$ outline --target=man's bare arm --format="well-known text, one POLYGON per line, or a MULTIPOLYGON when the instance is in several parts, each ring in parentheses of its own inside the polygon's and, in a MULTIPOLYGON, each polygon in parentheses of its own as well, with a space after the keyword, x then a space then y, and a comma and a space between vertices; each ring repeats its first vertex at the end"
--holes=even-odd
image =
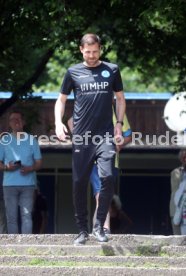
POLYGON ((118 121, 122 121, 123 122, 124 117, 126 109, 126 103, 123 91, 122 91, 115 93, 116 97, 116 113, 117 119, 118 121))
MULTIPOLYGON (((123 91, 121 91, 116 93, 115 92, 116 98, 116 113, 117 121, 122 122, 123 122, 124 117, 126 109, 126 103, 123 91)), ((122 136, 122 124, 120 123, 116 123, 114 133, 116 137, 116 135, 118 136, 122 136)))
POLYGON ((62 119, 64 115, 66 102, 67 98, 67 95, 61 94, 60 94, 55 104, 54 115, 55 115, 55 119, 56 133, 57 137, 61 140, 65 140, 67 135, 66 135, 68 131, 66 127, 62 122, 62 119))

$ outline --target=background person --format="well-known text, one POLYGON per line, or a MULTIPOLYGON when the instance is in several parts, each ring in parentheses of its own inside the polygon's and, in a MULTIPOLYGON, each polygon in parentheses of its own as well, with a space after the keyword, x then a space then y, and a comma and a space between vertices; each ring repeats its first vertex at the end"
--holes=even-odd
POLYGON ((180 184, 183 179, 184 174, 186 170, 186 149, 181 149, 179 152, 179 153, 178 157, 182 165, 176 168, 172 171, 170 176, 171 188, 171 194, 169 208, 170 215, 172 227, 173 234, 175 235, 179 235, 181 234, 180 225, 175 225, 173 221, 173 218, 175 214, 176 208, 174 201, 175 194, 178 189, 180 184))
POLYGON ((179 187, 175 194, 174 200, 176 207, 175 216, 174 214, 173 222, 175 225, 179 225, 180 227, 181 235, 186 235, 186 172, 184 172, 184 175, 182 180, 179 185, 179 187))
MULTIPOLYGON (((130 142, 132 138, 131 133, 132 135, 132 133, 126 114, 124 118, 122 130, 124 139, 123 138, 123 143, 118 146, 118 149, 117 154, 115 160, 115 167, 114 172, 115 178, 115 182, 117 182, 117 179, 119 171, 119 156, 118 154, 121 148, 130 142)), ((98 206, 100 189, 101 189, 101 181, 99 177, 98 172, 97 164, 95 162, 90 176, 90 182, 92 186, 93 192, 93 194, 96 200, 96 206, 93 218, 93 225, 95 224, 98 206)), ((107 234, 111 233, 110 232, 110 216, 108 211, 104 225, 104 232, 107 234)), ((72 134, 73 126, 73 119, 72 117, 68 120, 67 124, 70 131, 72 134)), ((115 124, 116 120, 116 116, 114 110, 113 111, 113 121, 115 124)))
POLYGON ((126 234, 129 230, 133 223, 132 221, 126 213, 122 210, 122 205, 119 196, 115 194, 113 197, 109 210, 110 218, 110 230, 111 234, 126 234))
POLYGON ((122 136, 122 124, 124 116, 126 104, 123 92, 123 87, 120 72, 117 65, 105 62, 100 60, 101 48, 100 38, 95 34, 87 34, 82 37, 81 41, 80 50, 83 56, 84 62, 75 65, 68 69, 63 81, 60 94, 55 105, 55 120, 57 137, 62 140, 66 139, 67 131, 66 126, 61 122, 64 114, 67 97, 73 89, 75 96, 73 119, 73 135, 72 140, 76 136, 83 138, 89 131, 92 135, 85 146, 84 140, 79 146, 74 141, 72 153, 73 189, 73 198, 76 222, 78 227, 79 233, 74 242, 75 245, 84 244, 88 238, 87 211, 87 187, 91 171, 95 160, 97 161, 99 174, 102 182, 99 199, 99 203, 96 220, 93 231, 93 234, 98 241, 104 242, 109 241, 103 230, 103 227, 109 207, 114 191, 114 177, 113 173, 116 148, 113 142, 107 144, 105 136, 107 133, 113 137, 114 134, 122 136), (116 98, 116 106, 117 122, 114 130, 112 119, 112 107, 113 91, 115 92, 116 98), (97 144, 93 143, 91 139, 97 135, 104 137, 102 142, 97 144))
MULTIPOLYGON (((131 142, 132 136, 131 137, 132 132, 126 115, 125 115, 123 123, 122 131, 123 135, 123 143, 118 146, 117 147, 117 154, 115 160, 115 167, 114 171, 115 179, 115 183, 117 182, 119 171, 119 152, 123 146, 124 146, 130 142, 131 142)), ((92 185, 93 193, 95 197, 96 201, 96 206, 93 218, 93 225, 94 225, 96 217, 98 207, 99 199, 99 195, 101 187, 101 181, 98 174, 98 169, 96 164, 94 164, 93 170, 92 170, 90 178, 90 181, 92 185)), ((104 229, 105 233, 109 234, 110 232, 110 215, 108 211, 107 216, 104 225, 104 229)), ((113 111, 113 121, 115 124, 116 120, 115 111, 114 113, 113 111)))
POLYGON ((41 168, 41 155, 39 146, 37 140, 32 136, 26 133, 23 129, 25 124, 24 120, 23 115, 19 110, 15 110, 10 113, 9 118, 9 124, 11 131, 11 133, 5 135, 1 138, 0 145, 0 170, 4 172, 3 179, 3 184, 4 198, 6 211, 8 234, 16 234, 19 232, 18 221, 18 206, 20 207, 21 225, 21 234, 32 234, 32 219, 33 197, 33 193, 35 188, 36 182, 36 171, 41 168))

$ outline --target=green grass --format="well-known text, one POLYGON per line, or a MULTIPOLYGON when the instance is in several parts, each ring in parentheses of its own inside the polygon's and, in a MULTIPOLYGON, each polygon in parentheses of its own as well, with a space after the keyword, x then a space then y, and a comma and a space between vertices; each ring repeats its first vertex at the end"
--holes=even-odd
POLYGON ((111 247, 104 247, 100 250, 99 255, 102 256, 115 256, 116 255, 113 248, 111 247))
MULTIPOLYGON (((155 263, 151 262, 148 261, 141 264, 136 264, 136 263, 132 261, 122 262, 93 262, 89 261, 85 262, 79 261, 57 261, 45 260, 41 258, 35 258, 31 260, 24 262, 19 262, 19 267, 20 266, 25 266, 30 267, 34 266, 41 267, 114 267, 133 268, 141 268, 145 269, 152 268, 169 268, 168 264, 164 263, 159 264, 154 262, 155 263)), ((3 263, 3 265, 10 266, 14 266, 18 265, 18 264, 12 263, 8 262, 10 263, 3 263)))
POLYGON ((168 266, 168 264, 164 263, 165 264, 161 264, 150 262, 146 262, 140 265, 133 262, 126 262, 122 263, 112 262, 88 262, 67 261, 48 261, 40 259, 33 259, 25 264, 25 265, 32 266, 47 266, 74 267, 117 267, 136 268, 134 267, 151 268, 167 268, 168 266))
POLYGON ((152 246, 147 245, 145 246, 141 246, 137 247, 136 251, 135 252, 136 255, 139 256, 157 256, 157 252, 154 251, 152 246))
POLYGON ((0 252, 0 256, 3 255, 10 255, 8 256, 18 255, 15 249, 8 249, 2 250, 1 248, 0 252))

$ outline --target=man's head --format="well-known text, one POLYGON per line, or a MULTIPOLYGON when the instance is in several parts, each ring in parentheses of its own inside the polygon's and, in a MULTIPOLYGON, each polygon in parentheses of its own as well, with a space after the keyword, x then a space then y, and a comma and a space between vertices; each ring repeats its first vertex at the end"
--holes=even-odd
POLYGON ((12 110, 9 115, 9 125, 12 131, 16 133, 18 132, 22 132, 25 124, 24 118, 22 112, 18 110, 12 110))
POLYGON ((101 46, 101 40, 99 36, 95 34, 91 33, 87 33, 89 34, 85 34, 82 38, 81 41, 80 46, 84 47, 85 44, 92 45, 97 43, 99 46, 100 48, 101 46))
POLYGON ((80 50, 83 56, 85 63, 86 66, 91 67, 95 67, 99 65, 100 64, 99 57, 100 59, 101 49, 101 42, 100 37, 95 34, 90 33, 86 34, 82 37, 80 45, 80 50))

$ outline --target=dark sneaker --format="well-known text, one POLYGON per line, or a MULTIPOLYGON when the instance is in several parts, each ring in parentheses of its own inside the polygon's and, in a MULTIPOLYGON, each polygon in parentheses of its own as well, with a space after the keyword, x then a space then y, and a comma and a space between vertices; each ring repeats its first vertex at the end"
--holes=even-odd
POLYGON ((94 228, 93 229, 92 233, 95 238, 100 242, 107 242, 108 240, 108 238, 105 233, 103 227, 102 227, 98 226, 100 227, 94 228))
POLYGON ((107 235, 110 234, 110 230, 109 229, 104 227, 103 229, 105 234, 107 235))
POLYGON ((81 231, 77 237, 76 237, 74 241, 74 245, 84 245, 88 239, 89 236, 87 232, 85 231, 81 231))

